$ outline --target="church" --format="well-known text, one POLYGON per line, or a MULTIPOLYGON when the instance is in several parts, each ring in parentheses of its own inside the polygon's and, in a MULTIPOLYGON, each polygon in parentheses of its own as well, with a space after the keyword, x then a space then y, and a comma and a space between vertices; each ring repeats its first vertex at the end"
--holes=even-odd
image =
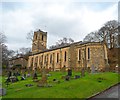
POLYGON ((28 61, 27 67, 30 68, 34 69, 32 70, 46 68, 46 69, 50 69, 52 71, 58 71, 62 69, 62 68, 66 68, 66 70, 70 68, 75 70, 83 68, 90 68, 90 70, 93 65, 95 69, 96 70, 100 71, 102 70, 107 66, 108 62, 107 53, 107 49, 106 45, 102 42, 75 42, 68 45, 66 45, 50 49, 48 49, 46 48, 47 42, 47 32, 43 32, 42 30, 38 30, 34 32, 34 34, 32 44, 32 54, 29 56, 28 61))

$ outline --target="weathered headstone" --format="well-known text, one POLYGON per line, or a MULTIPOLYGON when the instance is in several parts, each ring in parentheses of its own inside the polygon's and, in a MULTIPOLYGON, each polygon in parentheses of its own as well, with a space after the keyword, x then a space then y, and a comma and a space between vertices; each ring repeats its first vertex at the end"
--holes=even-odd
POLYGON ((11 76, 10 79, 11 82, 13 83, 18 81, 18 78, 15 76, 11 76))
POLYGON ((33 76, 33 79, 37 79, 37 73, 35 69, 33 76))
POLYGON ((70 76, 67 75, 65 78, 66 81, 69 81, 70 80, 70 76))
POLYGON ((25 77, 23 76, 22 75, 21 80, 25 80, 25 77))
POLYGON ((24 86, 29 87, 34 86, 31 84, 27 84, 24 86))
POLYGON ((75 78, 76 79, 80 78, 80 75, 75 75, 74 79, 75 78))
POLYGON ((42 79, 38 82, 38 86, 41 87, 43 87, 47 85, 47 76, 46 75, 42 75, 42 79))
POLYGON ((44 68, 42 68, 41 72, 42 76, 41 80, 38 82, 38 86, 41 87, 43 87, 47 85, 47 80, 46 69, 44 68))
POLYGON ((72 69, 68 69, 68 76, 72 76, 72 69))
POLYGON ((64 73, 66 70, 66 66, 65 66, 61 68, 61 71, 64 73))

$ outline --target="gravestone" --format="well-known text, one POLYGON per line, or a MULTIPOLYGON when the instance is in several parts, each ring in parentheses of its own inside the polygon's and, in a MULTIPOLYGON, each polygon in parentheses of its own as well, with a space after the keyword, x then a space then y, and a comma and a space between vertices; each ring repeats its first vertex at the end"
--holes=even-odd
POLYGON ((15 76, 11 76, 10 79, 11 82, 13 83, 18 81, 18 78, 15 76))
POLYGON ((80 75, 75 75, 74 79, 75 78, 76 79, 80 78, 80 75))
POLYGON ((70 80, 70 76, 67 75, 65 78, 66 81, 69 81, 70 80))
POLYGON ((83 67, 81 70, 81 77, 84 77, 85 75, 85 69, 83 67))
POLYGON ((37 74, 35 69, 33 76, 33 79, 37 79, 37 74))
POLYGON ((34 86, 31 84, 27 84, 24 86, 29 87, 34 86))
POLYGON ((68 69, 68 76, 72 76, 72 69, 68 69))
POLYGON ((44 68, 43 67, 41 71, 42 77, 41 79, 38 83, 38 87, 43 87, 47 85, 47 80, 46 69, 44 68))
POLYGON ((93 64, 91 67, 91 73, 95 73, 95 68, 93 64))
POLYGON ((25 77, 23 76, 22 75, 21 80, 25 80, 25 77))
POLYGON ((38 82, 38 86, 41 87, 43 87, 47 85, 47 76, 46 75, 42 75, 42 77, 40 81, 38 82))
POLYGON ((63 73, 66 72, 66 66, 64 65, 65 66, 61 68, 61 70, 63 73))

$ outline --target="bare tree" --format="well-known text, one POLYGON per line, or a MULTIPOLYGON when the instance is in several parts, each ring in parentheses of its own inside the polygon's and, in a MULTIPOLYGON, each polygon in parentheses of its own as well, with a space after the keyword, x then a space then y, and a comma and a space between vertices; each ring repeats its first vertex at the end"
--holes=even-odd
POLYGON ((5 42, 6 42, 6 37, 1 31, 0 33, 0 45, 5 42))
POLYGON ((28 41, 29 40, 32 41, 33 39, 34 32, 31 30, 32 31, 28 32, 26 37, 28 41))
POLYGON ((119 35, 118 28, 119 24, 118 21, 114 20, 112 20, 107 22, 103 25, 104 26, 100 28, 98 33, 100 34, 98 35, 102 37, 104 42, 108 45, 109 48, 114 48, 118 40, 117 41, 118 37, 117 39, 118 33, 119 35))
POLYGON ((31 48, 27 48, 23 47, 19 49, 19 53, 23 55, 27 54, 31 52, 31 48))
POLYGON ((118 46, 118 36, 120 33, 118 32, 118 28, 119 24, 116 20, 113 20, 106 22, 98 31, 92 32, 87 35, 83 40, 84 41, 94 42, 92 41, 97 42, 101 42, 102 40, 105 44, 106 43, 109 48, 115 48, 113 47, 118 46))
POLYGON ((102 38, 100 38, 98 32, 96 31, 94 32, 92 32, 87 35, 83 40, 85 42, 101 42, 102 40, 102 38))
POLYGON ((68 45, 74 42, 75 41, 71 38, 69 38, 63 37, 63 38, 57 41, 55 45, 50 46, 49 48, 54 48, 62 46, 68 45))

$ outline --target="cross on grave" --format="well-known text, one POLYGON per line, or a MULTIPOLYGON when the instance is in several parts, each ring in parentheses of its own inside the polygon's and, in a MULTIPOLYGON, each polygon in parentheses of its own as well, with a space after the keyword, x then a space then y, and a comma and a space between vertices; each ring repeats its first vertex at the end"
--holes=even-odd
POLYGON ((41 80, 38 82, 38 86, 41 87, 43 87, 47 85, 47 80, 46 69, 44 68, 42 68, 41 72, 42 76, 41 80))

